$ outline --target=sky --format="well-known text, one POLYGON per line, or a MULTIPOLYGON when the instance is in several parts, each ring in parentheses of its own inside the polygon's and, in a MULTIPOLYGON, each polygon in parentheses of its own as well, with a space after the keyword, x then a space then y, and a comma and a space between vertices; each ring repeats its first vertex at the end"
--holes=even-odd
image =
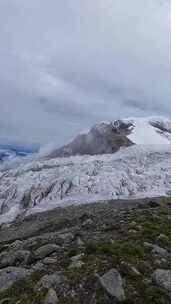
POLYGON ((27 1, 19 0, 0 0, 0 140, 15 140, 27 143, 36 143, 42 145, 53 143, 60 146, 69 140, 80 131, 102 120, 110 120, 132 116, 164 115, 171 118, 171 1, 163 0, 146 0, 142 1, 132 0, 125 1, 117 0, 31 0, 27 1))

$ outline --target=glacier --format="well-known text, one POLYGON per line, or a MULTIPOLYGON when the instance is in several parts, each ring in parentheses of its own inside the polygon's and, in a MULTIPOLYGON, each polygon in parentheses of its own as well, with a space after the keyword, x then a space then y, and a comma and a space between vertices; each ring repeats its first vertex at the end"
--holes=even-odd
POLYGON ((19 215, 24 216, 37 212, 41 212, 50 209, 75 204, 92 203, 90 202, 112 199, 119 199, 128 198, 126 199, 160 196, 167 196, 171 191, 171 145, 162 144, 154 145, 136 145, 126 148, 122 148, 114 154, 97 155, 91 156, 88 155, 63 158, 34 160, 24 164, 20 164, 17 168, 0 172, 0 224, 11 222, 19 215))

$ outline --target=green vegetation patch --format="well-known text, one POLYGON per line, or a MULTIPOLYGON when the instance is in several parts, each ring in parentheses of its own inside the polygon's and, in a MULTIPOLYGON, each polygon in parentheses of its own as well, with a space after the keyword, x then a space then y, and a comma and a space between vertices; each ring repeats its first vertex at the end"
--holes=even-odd
POLYGON ((102 255, 108 255, 120 257, 131 256, 143 257, 145 253, 145 250, 143 245, 139 243, 135 242, 128 241, 122 242, 124 241, 115 241, 112 243, 102 243, 94 241, 90 241, 91 242, 87 243, 85 250, 85 253, 88 255, 92 254, 95 255, 95 254, 102 255))

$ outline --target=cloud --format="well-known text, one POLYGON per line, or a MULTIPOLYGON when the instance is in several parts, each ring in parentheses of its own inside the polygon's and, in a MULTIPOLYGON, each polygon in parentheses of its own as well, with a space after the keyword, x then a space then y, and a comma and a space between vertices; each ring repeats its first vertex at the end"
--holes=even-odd
POLYGON ((170 1, 154 0, 145 0, 141 2, 134 0, 123 2, 119 0, 96 0, 92 1, 62 0, 52 0, 48 1, 42 0, 31 1, 13 0, 0 0, 0 109, 0 136, 7 137, 22 141, 44 144, 50 142, 55 142, 59 145, 69 140, 77 132, 101 120, 114 119, 118 117, 123 117, 140 115, 164 115, 171 116, 171 42, 170 38, 171 30, 171 5, 170 1))

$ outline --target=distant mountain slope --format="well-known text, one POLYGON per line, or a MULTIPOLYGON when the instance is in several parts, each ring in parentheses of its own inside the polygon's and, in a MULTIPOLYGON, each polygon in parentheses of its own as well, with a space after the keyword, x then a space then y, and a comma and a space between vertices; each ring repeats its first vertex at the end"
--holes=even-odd
POLYGON ((58 149, 52 151, 48 156, 50 158, 62 157, 66 157, 76 155, 92 155, 113 153, 117 151, 122 147, 126 147, 130 146, 134 144, 171 144, 171 121, 165 119, 157 118, 135 118, 137 119, 132 119, 116 120, 112 122, 103 122, 92 127, 89 132, 84 134, 80 134, 72 141, 68 144, 58 149))

